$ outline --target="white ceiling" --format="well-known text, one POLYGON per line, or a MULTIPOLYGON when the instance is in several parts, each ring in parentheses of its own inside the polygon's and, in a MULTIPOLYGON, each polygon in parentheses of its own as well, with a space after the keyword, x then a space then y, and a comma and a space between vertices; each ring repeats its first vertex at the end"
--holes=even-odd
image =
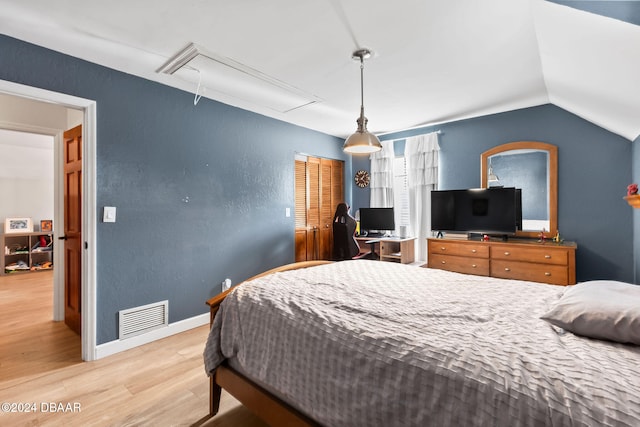
POLYGON ((64 53, 188 91, 195 94, 200 80, 199 95, 343 138, 355 130, 360 103, 360 63, 351 59, 351 53, 361 46, 371 49, 375 55, 364 63, 364 103, 370 131, 379 134, 548 103, 552 103, 632 141, 640 134, 640 26, 541 0, 397 0, 393 1, 341 0, 298 1, 294 0, 193 0, 185 1, 151 0, 90 2, 81 0, 66 0, 53 3, 49 0, 0 0, 0 27, 3 33, 64 53), (173 75, 157 71, 192 42, 201 55, 173 75))

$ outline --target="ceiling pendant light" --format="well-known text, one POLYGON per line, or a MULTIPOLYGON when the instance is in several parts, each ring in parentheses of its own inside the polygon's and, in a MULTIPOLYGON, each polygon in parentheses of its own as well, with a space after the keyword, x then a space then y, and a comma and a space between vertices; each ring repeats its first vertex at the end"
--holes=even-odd
POLYGON ((347 138, 343 146, 343 151, 352 154, 366 154, 376 152, 381 150, 382 146, 378 138, 367 130, 367 119, 364 114, 363 76, 364 64, 364 59, 369 58, 372 53, 367 49, 359 49, 352 53, 352 59, 360 59, 361 81, 361 105, 360 116, 357 120, 358 127, 355 133, 347 138))

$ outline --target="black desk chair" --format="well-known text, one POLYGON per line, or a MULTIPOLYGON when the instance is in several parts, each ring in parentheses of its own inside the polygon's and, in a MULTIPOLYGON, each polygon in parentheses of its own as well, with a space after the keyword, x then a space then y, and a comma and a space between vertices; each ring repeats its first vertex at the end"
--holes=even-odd
POLYGON ((333 222, 333 242, 332 259, 336 261, 352 259, 361 259, 370 257, 371 252, 361 253, 359 245, 354 236, 355 228, 355 220, 352 225, 348 220, 347 222, 333 222))

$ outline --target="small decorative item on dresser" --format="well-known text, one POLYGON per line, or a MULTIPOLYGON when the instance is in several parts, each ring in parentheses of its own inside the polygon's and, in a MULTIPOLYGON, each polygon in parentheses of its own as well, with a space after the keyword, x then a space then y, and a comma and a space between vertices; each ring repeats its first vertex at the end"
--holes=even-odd
POLYGON ((546 239, 546 235, 545 234, 546 230, 547 229, 543 228, 539 235, 539 239, 538 242, 543 243, 545 243, 546 239))
POLYGON ((623 198, 628 202, 629 205, 635 208, 640 208, 640 196, 638 193, 638 184, 634 183, 627 186, 627 196, 623 198))
POLYGON ((557 230, 555 235, 552 240, 553 240, 554 243, 561 243, 565 240, 563 239, 562 239, 560 235, 559 230, 557 230))

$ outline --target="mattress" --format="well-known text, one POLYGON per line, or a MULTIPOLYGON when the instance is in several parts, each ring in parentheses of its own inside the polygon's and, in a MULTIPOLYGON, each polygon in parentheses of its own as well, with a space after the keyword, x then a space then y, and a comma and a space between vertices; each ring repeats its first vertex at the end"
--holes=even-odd
POLYGON ((220 363, 229 360, 250 378, 274 391, 294 407, 326 426, 555 426, 640 426, 640 347, 578 337, 539 319, 564 292, 564 287, 528 282, 482 277, 379 261, 355 260, 272 274, 238 286, 225 300, 215 318, 204 352, 205 370, 210 374, 220 363))

